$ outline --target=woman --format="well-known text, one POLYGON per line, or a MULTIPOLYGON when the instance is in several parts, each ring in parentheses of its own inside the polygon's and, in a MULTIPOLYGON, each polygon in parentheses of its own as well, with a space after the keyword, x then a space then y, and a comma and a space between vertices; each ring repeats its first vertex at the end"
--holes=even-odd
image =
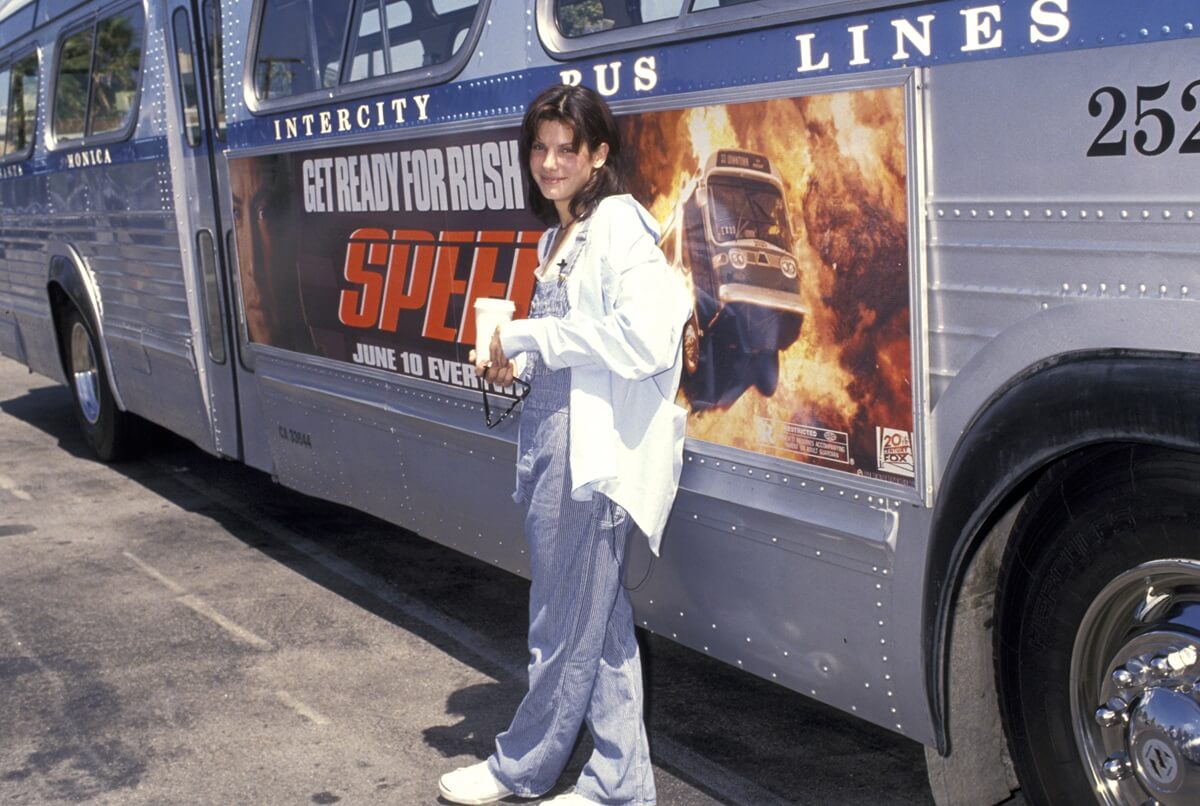
POLYGON ((474 357, 478 373, 488 382, 508 386, 518 371, 532 386, 523 404, 519 434, 516 500, 529 505, 525 526, 531 560, 529 690, 489 760, 443 775, 438 791, 447 801, 483 805, 513 794, 533 799, 552 788, 566 764, 582 723, 586 721, 596 746, 572 793, 553 799, 558 804, 655 804, 655 792, 642 711, 642 679, 630 600, 621 582, 626 537, 633 526, 645 533, 655 554, 677 489, 686 411, 673 403, 679 380, 681 330, 692 304, 681 275, 669 267, 657 245, 657 226, 648 212, 623 191, 621 143, 612 114, 596 92, 582 87, 552 86, 536 98, 526 112, 518 142, 532 210, 551 227, 540 240, 538 282, 529 318, 504 324, 493 335, 489 357, 474 357))

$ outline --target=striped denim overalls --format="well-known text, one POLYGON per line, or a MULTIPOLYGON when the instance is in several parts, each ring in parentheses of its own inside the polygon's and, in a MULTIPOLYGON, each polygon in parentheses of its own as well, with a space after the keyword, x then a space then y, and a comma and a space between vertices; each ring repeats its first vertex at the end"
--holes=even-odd
MULTIPOLYGON (((576 792, 601 804, 650 806, 656 799, 643 715, 642 674, 629 595, 620 582, 625 540, 632 523, 622 509, 600 494, 585 502, 573 501, 568 456, 570 369, 549 370, 538 353, 530 353, 524 376, 532 387, 522 406, 518 441, 517 500, 529 505, 525 528, 530 554, 529 689, 508 730, 499 735, 488 764, 493 776, 520 797, 537 797, 552 788, 567 763, 582 723, 585 719, 596 746, 577 782, 576 792)), ((557 274, 538 281, 530 317, 564 316, 568 310, 566 287, 557 274)))

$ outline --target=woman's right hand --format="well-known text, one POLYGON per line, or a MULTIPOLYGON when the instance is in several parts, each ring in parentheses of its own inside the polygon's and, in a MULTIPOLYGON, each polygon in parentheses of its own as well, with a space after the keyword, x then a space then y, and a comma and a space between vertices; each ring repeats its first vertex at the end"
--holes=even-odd
POLYGON ((474 349, 470 351, 469 360, 474 363, 477 377, 481 377, 484 381, 500 387, 507 387, 513 384, 516 373, 515 361, 505 356, 500 339, 498 326, 493 334, 490 345, 490 354, 486 360, 480 360, 474 349))

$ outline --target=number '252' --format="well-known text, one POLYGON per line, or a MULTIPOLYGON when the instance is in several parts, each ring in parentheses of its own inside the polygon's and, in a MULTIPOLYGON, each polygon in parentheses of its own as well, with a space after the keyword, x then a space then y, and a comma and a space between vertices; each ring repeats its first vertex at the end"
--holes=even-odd
MULTIPOLYGON (((1139 85, 1136 92, 1133 145, 1135 150, 1142 155, 1155 156, 1166 152, 1175 143, 1176 123, 1171 111, 1156 104, 1170 94, 1170 82, 1154 85, 1139 85)), ((1088 110, 1092 117, 1100 119, 1105 113, 1104 97, 1110 99, 1111 105, 1106 122, 1086 153, 1090 157, 1125 156, 1128 152, 1128 132, 1124 125, 1128 106, 1127 98, 1121 90, 1112 86, 1105 86, 1096 90, 1089 99, 1088 110)), ((1198 106, 1197 91, 1200 87, 1200 79, 1187 85, 1178 98, 1184 112, 1195 112, 1198 106)), ((1198 122, 1178 147, 1179 154, 1200 153, 1200 122, 1198 122)))

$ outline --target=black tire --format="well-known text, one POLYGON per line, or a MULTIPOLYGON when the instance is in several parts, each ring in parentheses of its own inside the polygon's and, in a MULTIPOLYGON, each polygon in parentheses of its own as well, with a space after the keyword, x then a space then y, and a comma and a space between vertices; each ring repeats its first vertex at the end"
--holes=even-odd
POLYGON ((112 462, 131 457, 138 445, 138 422, 135 416, 119 410, 113 397, 106 367, 102 359, 98 340, 89 320, 76 309, 71 308, 63 319, 62 342, 68 383, 72 392, 76 417, 88 446, 99 459, 105 462, 112 462))
POLYGON ((1031 491, 1015 525, 998 586, 996 660, 1002 713, 1011 751, 1026 799, 1033 804, 1109 803, 1101 795, 1105 758, 1120 758, 1121 743, 1134 748, 1122 780, 1115 785, 1134 802, 1149 801, 1156 795, 1127 724, 1102 725, 1097 714, 1114 694, 1127 698, 1134 723, 1147 696, 1161 681, 1122 689, 1112 675, 1130 659, 1161 657, 1169 648, 1166 636, 1194 636, 1200 646, 1200 618, 1172 608, 1153 617, 1124 618, 1128 603, 1142 597, 1164 568, 1183 576, 1173 595, 1200 603, 1200 457, 1137 446, 1122 446, 1107 452, 1066 461, 1047 472, 1031 491))

